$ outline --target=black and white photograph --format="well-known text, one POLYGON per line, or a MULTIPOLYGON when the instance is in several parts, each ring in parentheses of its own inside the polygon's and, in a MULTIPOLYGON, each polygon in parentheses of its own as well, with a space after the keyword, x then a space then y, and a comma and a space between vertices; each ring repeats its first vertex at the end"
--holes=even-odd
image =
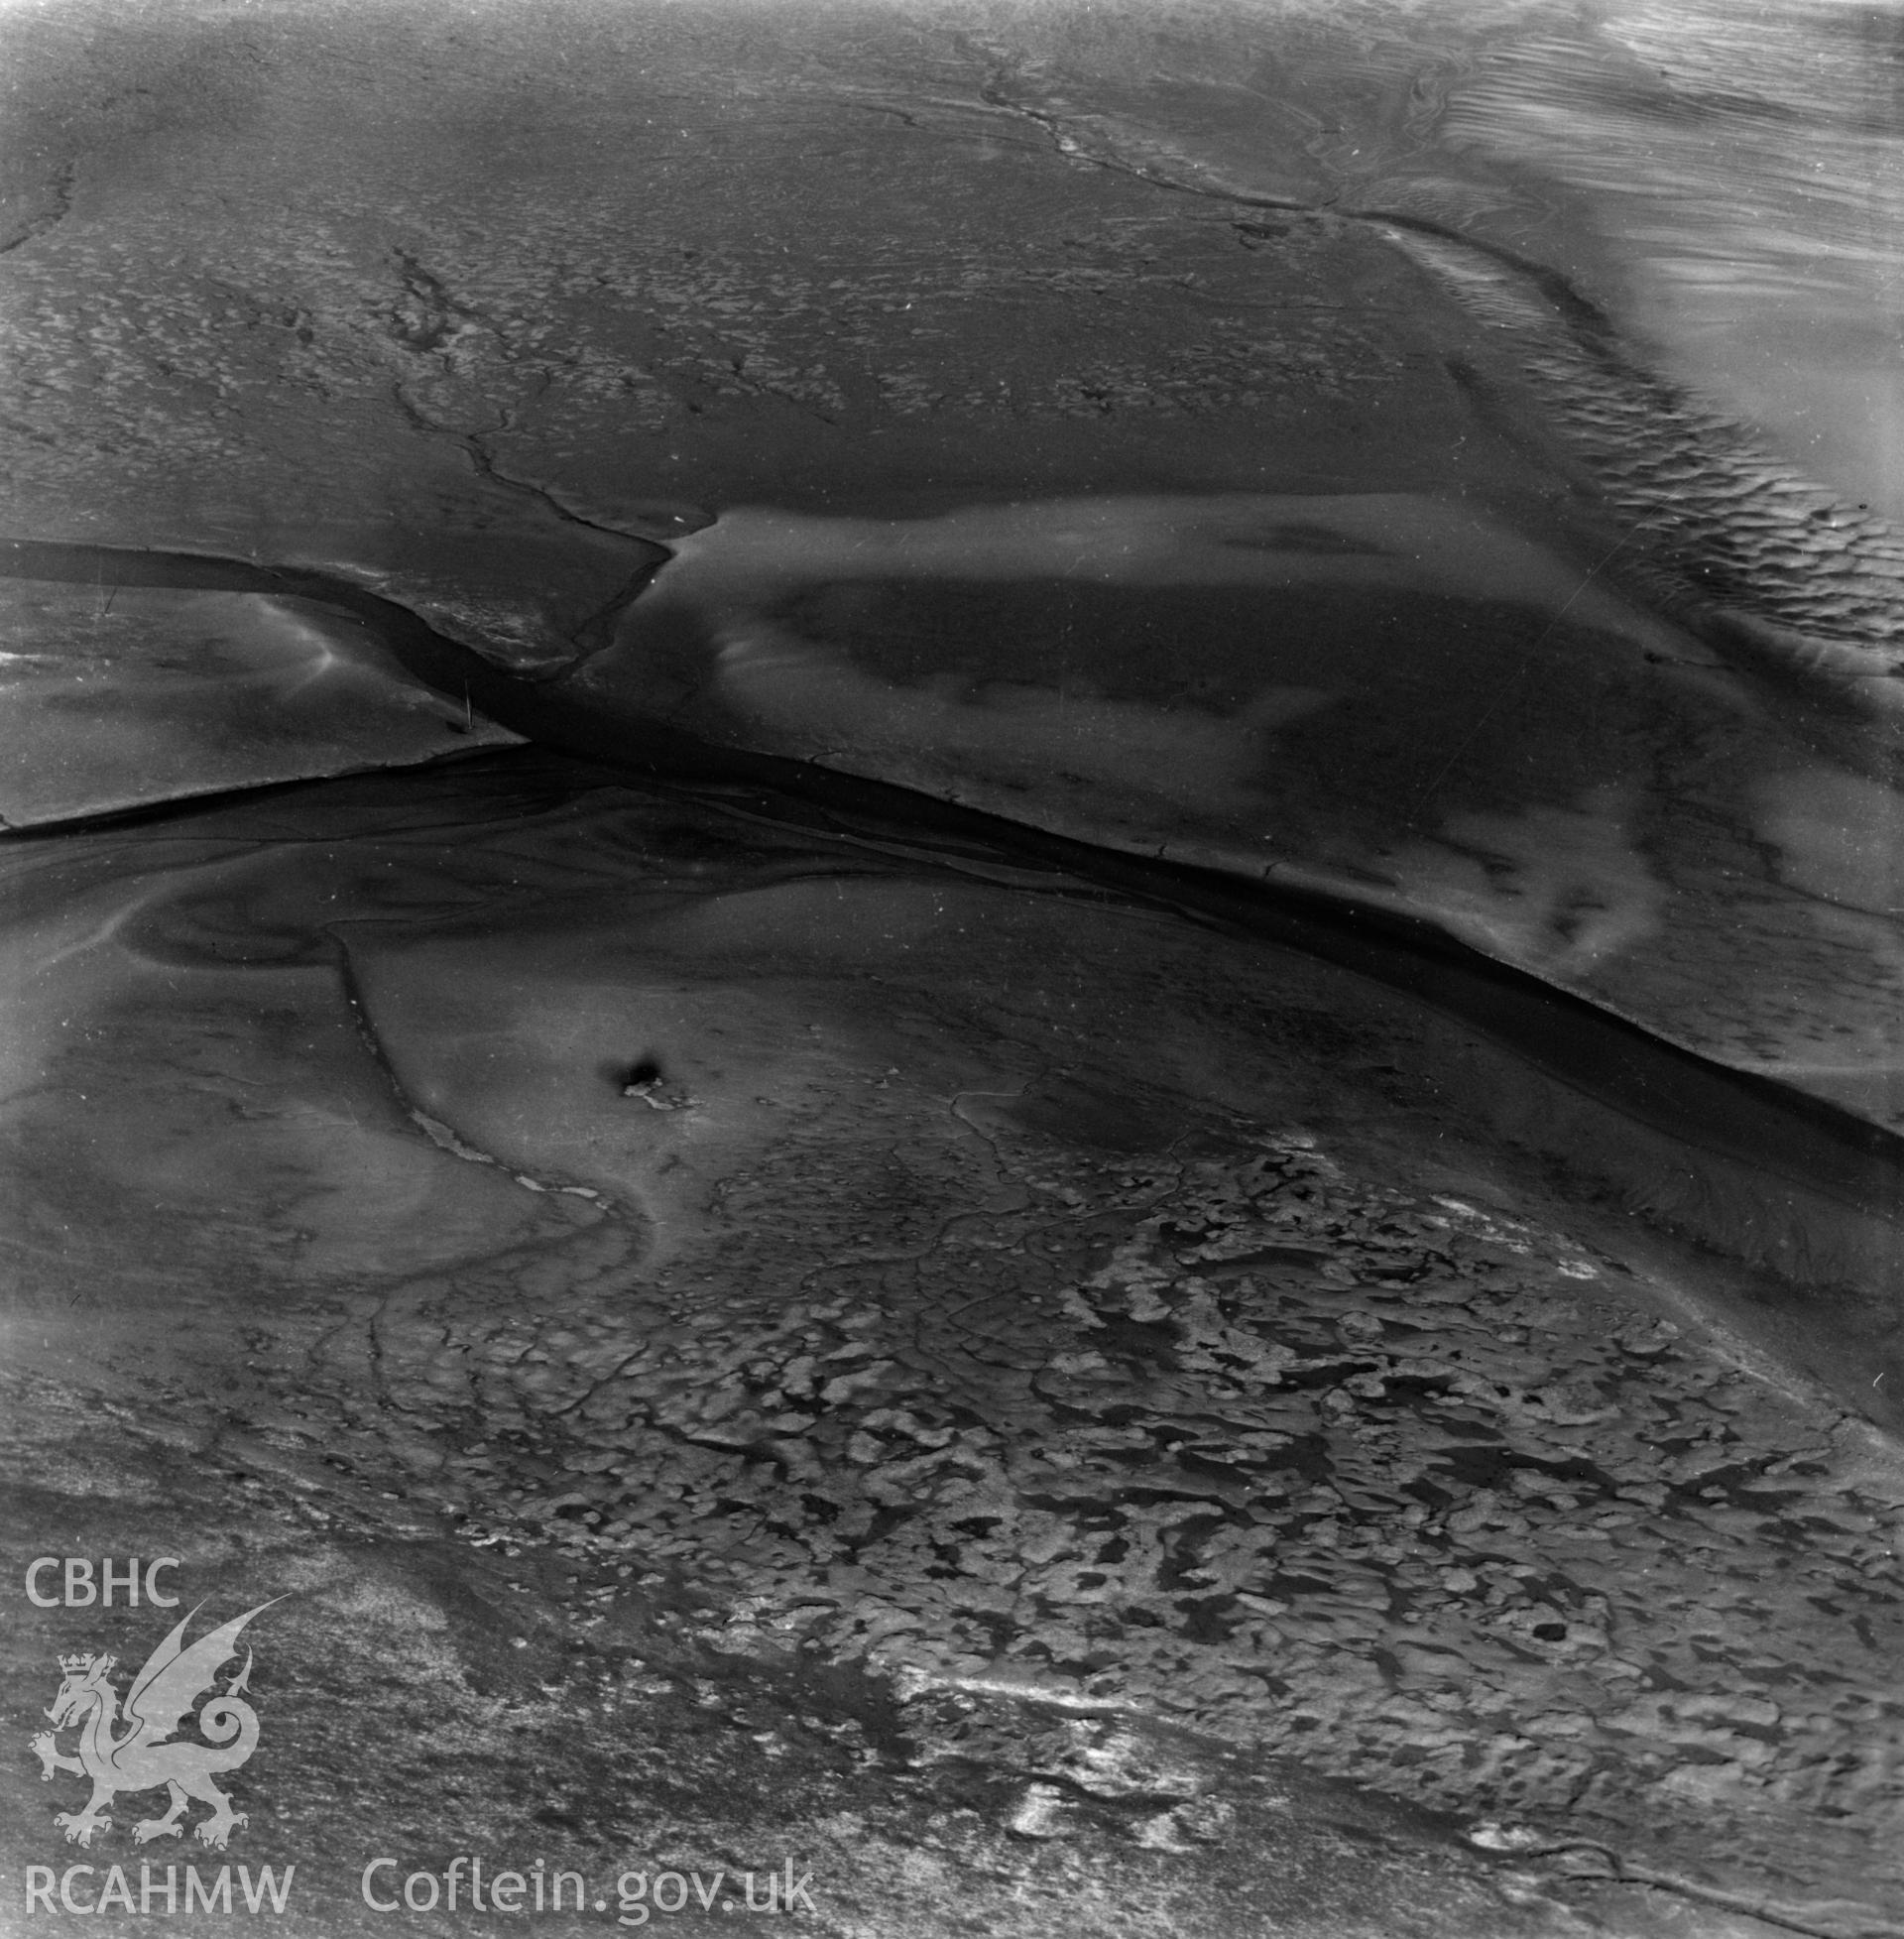
POLYGON ((1904 0, 0 0, 0 1934, 9 1939, 1904 1939, 1904 0))

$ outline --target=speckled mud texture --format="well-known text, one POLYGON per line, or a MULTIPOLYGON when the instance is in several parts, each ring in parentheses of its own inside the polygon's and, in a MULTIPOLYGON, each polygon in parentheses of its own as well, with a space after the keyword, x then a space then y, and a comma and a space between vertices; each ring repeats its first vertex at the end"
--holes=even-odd
POLYGON ((1723 88, 1725 22, 1692 0, 1707 55, 1674 52, 1661 8, 1013 1, 60 5, 0 13, 15 97, 0 137, 0 1932, 388 1934, 805 1931, 841 1939, 1893 1939, 1904 1930, 1904 1172, 1897 791, 1904 486, 1847 400, 1903 401, 1869 335, 1855 160, 1892 154, 1864 68, 1895 49, 1876 26, 1756 20, 1723 88), (1813 248, 1820 347, 1801 380, 1768 378, 1712 295, 1729 275, 1784 304, 1813 248))
MULTIPOLYGON (((1443 1101, 1461 1046, 1374 985, 1051 883, 985 881, 504 757, 417 783, 358 782, 19 852, 16 948, 44 971, 15 1015, 48 1079, 12 1106, 16 1221, 13 1575, 76 1526, 103 1552, 163 1546, 219 1609, 290 1595, 258 1644, 282 1718, 252 1783, 275 1801, 271 1844, 327 1892, 310 1930, 348 1929, 352 1854, 535 1846, 597 1877, 629 1854, 703 1872, 775 1840, 832 1877, 820 1930, 1040 1929, 1082 1915, 1104 1930, 1287 1931, 1726 1930, 1718 1905, 1892 1896, 1901 1471, 1886 1439, 1777 1355, 1779 1289, 1754 1340, 1734 1284, 1506 1165, 1443 1101), (366 1789, 329 1776, 336 1730, 379 1774, 366 1789)), ((24 1711, 72 1611, 19 1624, 10 1680, 24 1711)), ((38 1850, 51 1809, 23 1775, 20 1823, 38 1850)))

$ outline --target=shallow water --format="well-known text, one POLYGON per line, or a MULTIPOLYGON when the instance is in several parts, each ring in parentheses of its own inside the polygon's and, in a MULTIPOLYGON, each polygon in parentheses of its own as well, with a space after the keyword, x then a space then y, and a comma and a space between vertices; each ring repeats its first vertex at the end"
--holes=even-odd
MULTIPOLYGON (((1573 190, 1619 280, 1616 309, 1668 370, 1698 386, 1862 509, 1904 515, 1904 161, 1900 90, 1904 10, 1813 0, 1787 7, 1746 9, 1677 0, 1598 9, 1592 29, 1491 51, 1451 98, 1439 138, 1449 148, 1506 162, 1573 190)), ((1547 258, 1555 248, 1538 220, 1524 231, 1532 253, 1547 258)))
POLYGON ((1564 275, 1579 294, 1606 308, 1658 366, 1695 386, 1852 505, 1893 519, 1904 513, 1899 407, 1904 354, 1898 327, 1904 225, 1903 9, 1818 0, 1740 9, 1711 0, 1612 0, 1601 5, 1467 4, 1462 0, 1346 8, 1292 3, 1260 11, 1191 10, 1205 39, 1146 21, 1141 8, 1043 8, 995 37, 1008 74, 1000 96, 1050 116, 1076 149, 1179 182, 1366 215, 1399 213, 1507 250, 1564 275))

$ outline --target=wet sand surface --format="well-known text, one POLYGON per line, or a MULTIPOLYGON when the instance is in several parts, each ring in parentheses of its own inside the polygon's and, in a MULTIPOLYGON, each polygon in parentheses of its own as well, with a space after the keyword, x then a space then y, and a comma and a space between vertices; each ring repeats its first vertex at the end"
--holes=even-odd
POLYGON ((1095 7, 651 8, 116 11, 73 4, 6 25, 24 99, 0 164, 10 472, 0 538, 5 1123, 5 1717, 0 1931, 197 1929, 138 1896, 167 1868, 297 1868, 286 1931, 490 1931, 505 1910, 379 1902, 459 1856, 588 1883, 546 1930, 735 1930, 741 1875, 811 1876, 795 1923, 825 1933, 1875 1935, 1900 1930, 1899 1547, 1897 650, 1904 551, 1846 386, 1879 369, 1866 260, 1829 234, 1831 357, 1781 387, 1697 285, 1696 215, 1746 278, 1745 191, 1769 197, 1762 273, 1789 296, 1803 201, 1774 166, 1776 114, 1825 129, 1839 228, 1860 129, 1781 79, 1773 26, 1740 44, 1741 106, 1718 98, 1645 8, 1583 17, 1095 7), (264 1604, 218 1683, 263 1720, 227 1839, 148 1837, 156 1789, 90 1823, 60 1679, 131 1675, 194 1605, 193 1634, 264 1604), (129 1556, 173 1558, 178 1611, 40 1593, 129 1556), (1673 174, 1733 152, 1736 182, 1673 174))
MULTIPOLYGON (((251 1778, 277 1814, 252 1852, 297 1861, 326 1904, 311 1930, 351 1929, 353 1863, 482 1836, 604 1876, 628 1853, 704 1872, 769 1838, 829 1874, 827 1930, 882 1930, 870 1834, 913 1854, 927 1908, 963 1901, 969 1870, 1032 1898, 993 1929, 1043 1930, 1093 1876, 1130 1917, 1221 1933, 1276 1908, 1261 1861, 1288 1840, 1304 1867, 1289 1931, 1493 1930, 1672 1930, 1689 1906, 1823 1893, 1878 1905, 1896 1888, 1870 1833, 1885 1821, 1903 1479, 1889 1438, 1830 1394, 1866 1363, 1804 1333, 1817 1312, 1549 1186, 1460 1106, 1488 1046, 1365 979, 1092 897, 985 881, 509 757, 37 843, 14 864, 15 1055, 38 1074, 9 1104, 16 1200, 9 1420, 27 1462, 8 1528, 15 1576, 76 1526, 104 1553, 163 1540, 218 1608, 279 1595, 273 1740, 251 1778), (337 1691, 350 1691, 354 1796, 330 1793, 337 1691)), ((16 1625, 11 1682, 26 1710, 70 1611, 16 1625)), ((1509 1111, 1553 1109, 1531 1078, 1509 1111)), ((20 1825, 47 1813, 22 1772, 20 1825)))
POLYGON ((395 766, 441 757, 446 748, 507 744, 517 738, 403 673, 358 622, 325 607, 254 593, 0 579, 0 716, 6 728, 6 768, 0 771, 0 821, 12 829, 45 825, 279 780, 395 766))

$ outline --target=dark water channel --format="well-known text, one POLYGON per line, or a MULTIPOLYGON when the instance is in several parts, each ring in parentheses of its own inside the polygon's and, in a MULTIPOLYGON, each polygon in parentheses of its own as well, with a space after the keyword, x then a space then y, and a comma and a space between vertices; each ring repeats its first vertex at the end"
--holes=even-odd
POLYGON ((749 805, 771 818, 820 819, 850 842, 858 830, 921 853, 1049 872, 1058 887, 1088 885, 1227 930, 1301 949, 1401 991, 1510 1047, 1542 1076, 1667 1141, 1625 1163, 1605 1127, 1577 1148, 1552 1136, 1580 1137, 1582 1127, 1550 1108, 1525 1124, 1547 1154, 1753 1265, 1771 1265, 1803 1286, 1850 1285, 1882 1301, 1904 1212, 1904 1142, 1895 1134, 1788 1087, 1716 1065, 1469 947, 1429 923, 1328 896, 1106 850, 879 783, 774 756, 719 747, 639 713, 575 705, 559 687, 512 674, 380 596, 318 572, 198 556, 15 543, 0 553, 0 573, 52 582, 252 593, 333 606, 367 621, 378 644, 408 672, 445 695, 458 694, 527 741, 676 785, 754 788, 749 805))

